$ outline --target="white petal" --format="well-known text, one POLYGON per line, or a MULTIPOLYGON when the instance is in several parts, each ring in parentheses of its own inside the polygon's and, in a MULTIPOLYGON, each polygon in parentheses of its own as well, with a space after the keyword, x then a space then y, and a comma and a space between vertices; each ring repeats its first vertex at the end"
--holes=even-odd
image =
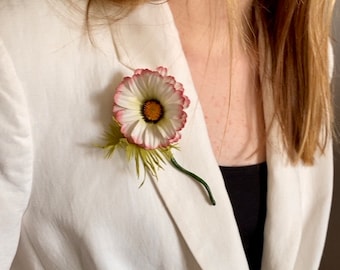
POLYGON ((170 88, 170 90, 164 93, 163 94, 161 98, 162 98, 162 105, 163 103, 169 105, 173 106, 171 105, 173 104, 182 104, 183 102, 183 98, 180 92, 176 91, 176 92, 172 89, 174 88, 170 88))
POLYGON ((131 137, 131 133, 136 127, 138 123, 138 121, 134 121, 134 122, 127 123, 123 125, 122 124, 121 131, 124 135, 127 138, 131 139, 133 142, 133 139, 131 137))
POLYGON ((126 87, 126 89, 129 90, 125 92, 127 93, 125 94, 133 96, 140 102, 144 99, 143 93, 142 93, 138 83, 140 81, 136 76, 134 77, 133 77, 126 87))
POLYGON ((142 117, 142 116, 139 109, 138 111, 135 110, 123 110, 125 111, 121 112, 117 120, 121 123, 129 123, 134 121, 138 121, 143 118, 142 117))
POLYGON ((169 106, 167 105, 164 109, 164 117, 168 119, 181 119, 182 111, 182 106, 178 105, 169 106))
POLYGON ((173 126, 171 122, 167 119, 165 119, 156 124, 161 135, 165 138, 169 138, 173 137, 176 132, 176 130, 173 126))
POLYGON ((135 143, 139 145, 143 144, 144 140, 144 134, 147 130, 147 123, 143 120, 139 120, 134 127, 129 129, 129 136, 135 143))
POLYGON ((136 97, 124 94, 119 94, 121 95, 117 95, 114 100, 115 104, 118 105, 123 108, 135 110, 141 107, 141 103, 136 97))
POLYGON ((159 147, 162 146, 168 145, 168 139, 167 137, 163 137, 160 132, 157 124, 148 124, 148 127, 144 135, 144 143, 146 148, 150 149, 154 149, 159 147))
POLYGON ((158 74, 161 74, 164 78, 167 74, 167 68, 160 66, 158 67, 157 68, 156 70, 160 73, 158 74))
POLYGON ((148 126, 144 134, 143 141, 144 139, 144 146, 148 149, 154 149, 158 147, 159 146, 159 142, 157 134, 155 128, 155 126, 151 124, 148 124, 148 126))

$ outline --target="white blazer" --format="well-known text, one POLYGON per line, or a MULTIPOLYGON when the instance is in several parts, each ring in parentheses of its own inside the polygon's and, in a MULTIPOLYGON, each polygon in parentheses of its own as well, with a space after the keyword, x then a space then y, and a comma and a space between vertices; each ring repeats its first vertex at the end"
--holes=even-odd
MULTIPOLYGON (((58 1, 34 0, 2 0, 0 6, 0 146, 0 269, 26 270, 55 269, 61 270, 164 269, 233 269, 242 270, 248 267, 229 198, 209 141, 203 115, 169 7, 166 3, 157 5, 146 4, 110 28, 105 26, 94 29, 92 36, 95 45, 91 44, 77 19, 81 18, 58 1), (202 177, 209 183, 217 202, 217 206, 211 206, 201 186, 169 165, 158 171, 158 180, 148 178, 140 189, 141 180, 136 177, 134 164, 127 161, 124 152, 116 151, 111 159, 105 159, 103 150, 95 148, 111 119, 112 97, 115 88, 124 76, 130 76, 135 68, 153 68, 164 65, 176 79, 182 83, 191 101, 187 121, 180 142, 180 151, 175 151, 175 157, 182 165, 202 177)), ((332 148, 328 146, 325 155, 316 157, 315 166, 289 165, 275 124, 268 137, 267 150, 268 176, 268 205, 262 270, 310 270, 318 268, 325 240, 330 209, 333 175, 332 148)), ((269 94, 265 92, 263 99, 267 124, 272 115, 272 101, 269 94)))

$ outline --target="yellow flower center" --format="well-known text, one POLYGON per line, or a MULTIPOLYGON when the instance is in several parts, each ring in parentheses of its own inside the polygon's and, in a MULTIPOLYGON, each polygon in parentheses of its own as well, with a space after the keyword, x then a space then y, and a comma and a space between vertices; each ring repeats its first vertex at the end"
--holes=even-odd
POLYGON ((162 117, 164 112, 163 111, 163 107, 159 101, 157 100, 152 99, 152 100, 146 100, 142 106, 142 114, 145 121, 148 122, 157 123, 162 117))

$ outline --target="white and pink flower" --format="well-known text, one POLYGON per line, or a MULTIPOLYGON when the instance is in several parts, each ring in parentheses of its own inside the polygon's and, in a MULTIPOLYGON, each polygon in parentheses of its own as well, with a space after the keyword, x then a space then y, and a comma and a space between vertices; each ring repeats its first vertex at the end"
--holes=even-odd
POLYGON ((180 139, 180 130, 185 126, 187 115, 184 110, 189 106, 189 98, 183 94, 184 90, 182 84, 176 82, 175 78, 167 75, 167 69, 163 67, 159 67, 154 71, 147 69, 140 69, 136 70, 132 77, 125 77, 121 83, 117 88, 114 98, 113 114, 116 121, 120 124, 122 133, 129 141, 146 149, 156 149, 160 147, 166 147, 180 139))
POLYGON ((177 163, 171 150, 179 148, 173 144, 181 138, 180 133, 186 122, 187 115, 184 110, 189 106, 189 98, 183 94, 184 90, 182 85, 176 81, 174 77, 167 75, 167 69, 163 67, 159 67, 154 71, 147 69, 137 69, 131 77, 125 77, 118 86, 114 96, 113 115, 112 122, 109 128, 105 133, 105 137, 106 144, 99 147, 105 150, 107 158, 111 157, 117 147, 124 150, 128 160, 134 159, 138 177, 140 173, 140 161, 144 168, 144 173, 148 172, 157 178, 157 169, 162 167, 162 165, 166 159, 176 168, 202 185, 208 193, 211 204, 215 205, 216 203, 208 184, 202 179, 193 173, 187 170, 177 163))

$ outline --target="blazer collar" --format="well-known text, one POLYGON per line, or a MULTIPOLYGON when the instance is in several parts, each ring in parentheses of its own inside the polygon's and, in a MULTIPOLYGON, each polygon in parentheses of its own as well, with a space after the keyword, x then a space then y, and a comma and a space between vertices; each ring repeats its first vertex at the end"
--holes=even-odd
POLYGON ((212 151, 207 133, 203 115, 191 77, 187 62, 182 49, 180 40, 168 4, 164 3, 159 5, 147 4, 140 7, 128 16, 111 27, 114 45, 120 62, 126 67, 132 70, 139 68, 148 68, 153 69, 159 66, 167 67, 170 74, 185 86, 185 94, 191 99, 191 104, 187 110, 188 116, 187 124, 182 133, 182 138, 179 143, 181 150, 173 153, 180 164, 204 178, 209 184, 217 202, 217 206, 210 206, 203 188, 194 181, 168 164, 164 169, 159 171, 158 180, 154 184, 171 216, 197 261, 203 269, 228 269, 248 269, 248 267, 232 209, 219 168, 212 151), (200 134, 196 134, 199 129, 200 134))

